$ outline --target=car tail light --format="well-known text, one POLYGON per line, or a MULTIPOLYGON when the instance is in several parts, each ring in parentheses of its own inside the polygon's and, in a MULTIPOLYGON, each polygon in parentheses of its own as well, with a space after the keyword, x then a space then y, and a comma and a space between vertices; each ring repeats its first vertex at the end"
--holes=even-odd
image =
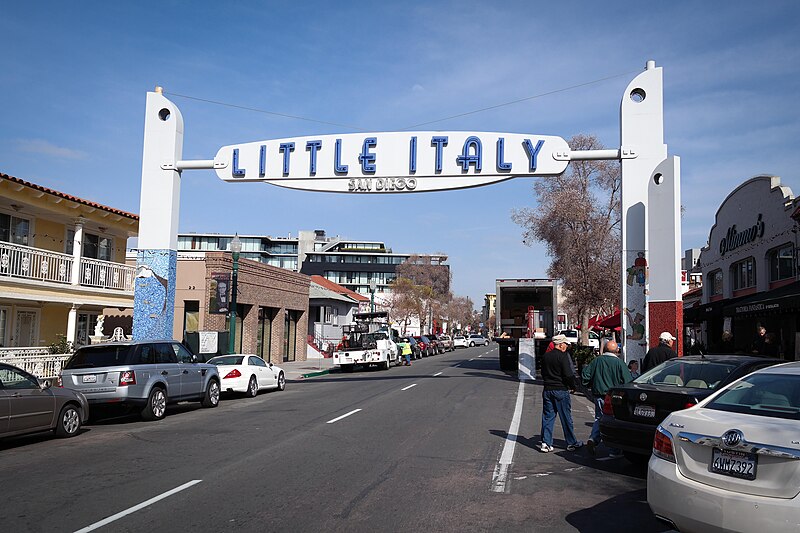
POLYGON ((684 409, 687 409, 696 405, 698 403, 695 401, 689 401, 684 405, 684 409))
POLYGON ((613 416, 613 409, 612 405, 611 396, 610 394, 606 394, 604 398, 602 410, 603 414, 613 416))
POLYGON ((56 378, 55 385, 56 387, 63 388, 63 383, 62 376, 60 375, 56 378))
POLYGON ((660 426, 658 426, 655 435, 653 445, 653 455, 660 458, 674 463, 676 461, 673 448, 672 435, 660 426))
POLYGON ((223 379, 233 378, 237 378, 242 376, 238 369, 234 369, 231 371, 226 375, 225 375, 223 379))
POLYGON ((119 385, 124 386, 135 385, 136 383, 135 372, 131 370, 132 371, 124 371, 120 372, 119 385))

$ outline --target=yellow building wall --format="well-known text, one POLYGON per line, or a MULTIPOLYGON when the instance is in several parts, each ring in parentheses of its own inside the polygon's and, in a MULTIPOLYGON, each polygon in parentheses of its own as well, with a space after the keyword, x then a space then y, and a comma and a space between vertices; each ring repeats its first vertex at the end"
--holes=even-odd
POLYGON ((39 338, 47 345, 54 343, 58 340, 58 335, 66 335, 68 312, 69 308, 67 306, 53 305, 46 305, 42 307, 40 317, 40 331, 39 338))
POLYGON ((61 253, 65 252, 65 246, 64 242, 66 231, 64 224, 53 221, 37 218, 35 221, 33 247, 61 253))

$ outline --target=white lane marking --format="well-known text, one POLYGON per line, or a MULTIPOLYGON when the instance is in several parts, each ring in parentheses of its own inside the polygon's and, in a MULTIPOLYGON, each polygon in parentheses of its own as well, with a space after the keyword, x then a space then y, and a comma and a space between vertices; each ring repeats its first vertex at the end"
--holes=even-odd
POLYGON ((481 354, 477 357, 481 358, 483 354, 481 354))
POLYGON ((537 473, 531 475, 534 477, 544 477, 552 474, 552 472, 548 472, 546 473, 537 473))
POLYGON ((435 374, 432 376, 435 377, 440 375, 444 372, 439 372, 435 374))
POLYGON ((595 410, 593 406, 590 406, 586 405, 587 411, 592 415, 596 414, 595 413, 595 410))
POLYGON ((491 490, 494 492, 505 492, 508 474, 508 470, 512 462, 518 432, 521 418, 524 399, 524 381, 520 381, 519 384, 515 409, 506 439, 501 456, 494 473, 491 490))
POLYGON ((409 389, 417 385, 416 383, 414 384, 413 384, 401 389, 401 391, 404 391, 409 389))
POLYGON ((159 495, 139 504, 121 512, 108 517, 100 521, 85 527, 75 532, 77 533, 83 533, 92 531, 108 524, 148 506, 172 495, 188 488, 203 481, 201 480, 193 480, 159 495))
POLYGON ((611 460, 618 459, 618 457, 605 457, 596 459, 598 461, 607 461, 611 460))
POLYGON ((473 359, 475 358, 473 358, 469 359, 470 362, 475 360, 473 359))
POLYGON ((345 418, 354 414, 362 410, 363 409, 356 409, 343 415, 328 421, 327 423, 329 424, 334 423, 345 418))

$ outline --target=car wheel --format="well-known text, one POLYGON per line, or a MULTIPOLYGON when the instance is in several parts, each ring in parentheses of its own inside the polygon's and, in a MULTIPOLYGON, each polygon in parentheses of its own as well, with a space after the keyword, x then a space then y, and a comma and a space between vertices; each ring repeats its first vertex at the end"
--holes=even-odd
MULTIPOLYGON (((284 391, 286 387, 286 381, 285 376, 283 372, 281 372, 278 377, 277 388, 278 391, 284 391)), ((352 367, 351 365, 351 369, 352 371, 352 367)))
POLYGON ((220 387, 219 382, 215 379, 211 379, 208 384, 206 390, 205 394, 201 402, 203 407, 212 408, 219 406, 220 396, 220 387))
POLYGON ((381 369, 384 370, 389 370, 390 368, 390 362, 387 360, 381 364, 381 369))
POLYGON ((474 341, 472 342, 470 342, 469 347, 474 347, 475 345, 474 341))
POLYGON ((252 398, 257 396, 258 392, 258 385, 257 380, 255 376, 251 376, 246 393, 246 396, 252 398))
POLYGON ((80 430, 81 426, 81 414, 76 405, 65 405, 61 410, 57 421, 57 425, 55 429, 55 433, 57 437, 67 438, 75 436, 80 430))
POLYGON ((153 387, 150 393, 146 404, 141 413, 141 415, 144 420, 153 421, 163 419, 165 415, 167 402, 167 395, 164 389, 160 387, 153 387))

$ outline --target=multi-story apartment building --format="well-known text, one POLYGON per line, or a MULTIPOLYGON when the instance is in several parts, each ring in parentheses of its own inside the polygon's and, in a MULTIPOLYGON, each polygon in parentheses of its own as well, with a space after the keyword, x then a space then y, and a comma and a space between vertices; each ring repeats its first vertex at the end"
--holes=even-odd
POLYGON ((77 344, 87 344, 95 329, 97 318, 105 308, 132 308, 135 267, 124 264, 127 239, 138 234, 139 216, 31 183, 0 172, 0 347, 7 352, 11 346, 18 352, 20 347, 33 348, 47 346, 58 341, 60 335, 77 344))
MULTIPOLYGON (((345 239, 338 236, 329 238, 324 230, 299 231, 297 237, 278 237, 249 235, 239 236, 243 243, 241 257, 259 261, 309 275, 319 275, 357 293, 368 295, 372 292, 371 285, 374 281, 376 294, 390 292, 389 285, 396 277, 396 267, 415 255, 425 258, 432 265, 449 269, 446 255, 438 254, 429 255, 425 254, 395 253, 381 241, 366 241, 345 239)), ((221 251, 230 250, 230 242, 234 236, 226 234, 181 233, 178 238, 178 251, 221 251)))

